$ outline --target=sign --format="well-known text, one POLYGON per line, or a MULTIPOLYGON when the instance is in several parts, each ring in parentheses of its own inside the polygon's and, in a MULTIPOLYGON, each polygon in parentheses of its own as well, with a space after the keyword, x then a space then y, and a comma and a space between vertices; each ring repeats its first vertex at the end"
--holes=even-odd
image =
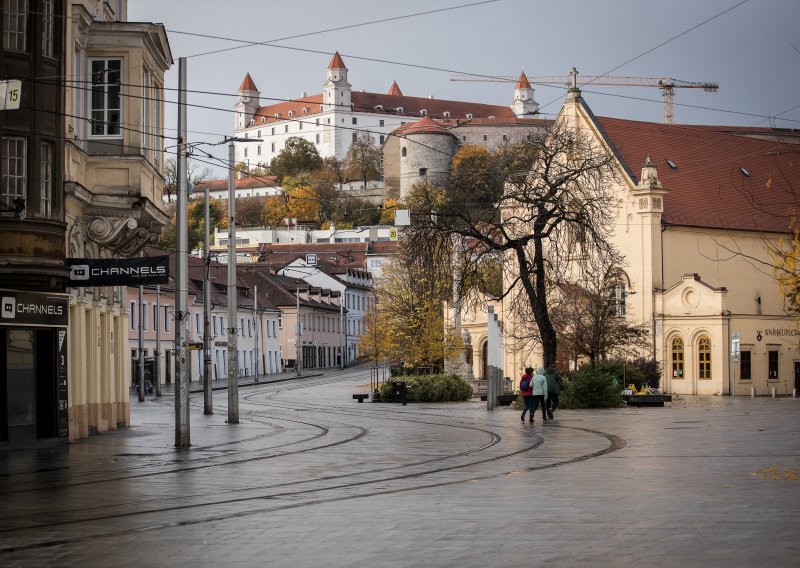
POLYGON ((58 437, 67 437, 69 433, 68 400, 67 375, 67 346, 66 337, 67 331, 65 329, 57 331, 57 351, 56 374, 57 383, 56 387, 57 403, 57 415, 58 437))
POLYGON ((68 258, 65 263, 70 269, 70 275, 66 286, 75 287, 110 286, 133 286, 159 284, 167 284, 169 280, 169 256, 156 256, 154 257, 140 257, 129 259, 88 259, 68 258))
POLYGON ((389 233, 389 237, 390 241, 397 241, 398 236, 398 232, 397 228, 392 227, 394 228, 390 228, 389 233))
POLYGON ((8 291, 2 290, 0 294, 0 325, 9 326, 29 326, 68 327, 68 296, 64 294, 52 294, 16 291, 8 291))
POLYGON ((312 253, 308 253, 307 255, 306 253, 306 264, 310 266, 316 266, 317 262, 317 255, 312 253))
POLYGON ((16 110, 20 108, 21 94, 21 80, 8 80, 6 81, 0 81, 0 110, 16 110))

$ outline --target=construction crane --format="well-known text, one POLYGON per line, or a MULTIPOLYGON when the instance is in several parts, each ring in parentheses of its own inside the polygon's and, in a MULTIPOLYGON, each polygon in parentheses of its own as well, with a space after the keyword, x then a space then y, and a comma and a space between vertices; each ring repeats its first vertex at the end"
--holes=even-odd
MULTIPOLYGON (((718 83, 710 82, 692 82, 669 78, 644 77, 594 76, 582 76, 581 81, 585 85, 655 87, 659 88, 662 92, 664 104, 664 124, 674 124, 674 103, 675 89, 684 88, 702 89, 707 92, 717 92, 719 88, 718 83)), ((528 77, 529 83, 546 86, 577 87, 577 70, 573 68, 570 76, 544 76, 528 77)), ((519 78, 505 76, 491 77, 471 75, 452 75, 450 81, 486 82, 516 82, 519 78)))

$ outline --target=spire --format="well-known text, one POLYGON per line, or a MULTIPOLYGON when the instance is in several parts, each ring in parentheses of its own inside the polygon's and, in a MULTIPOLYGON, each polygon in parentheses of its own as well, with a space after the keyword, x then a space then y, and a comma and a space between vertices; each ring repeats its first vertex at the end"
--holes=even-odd
POLYGON ((394 80, 387 94, 389 95, 398 96, 403 96, 402 92, 396 82, 394 80))
POLYGON ((642 169, 640 181, 637 185, 637 189, 661 189, 661 185, 659 180, 656 166, 653 163, 649 154, 648 154, 644 165, 642 169))
POLYGON ((515 86, 515 89, 532 89, 531 85, 526 76, 524 72, 521 72, 518 80, 515 86))
POLYGON ((241 91, 250 91, 259 92, 253 80, 248 72, 245 77, 240 86, 238 90, 241 91))
POLYGON ((347 69, 338 51, 336 51, 331 60, 327 68, 328 70, 335 69, 347 69))

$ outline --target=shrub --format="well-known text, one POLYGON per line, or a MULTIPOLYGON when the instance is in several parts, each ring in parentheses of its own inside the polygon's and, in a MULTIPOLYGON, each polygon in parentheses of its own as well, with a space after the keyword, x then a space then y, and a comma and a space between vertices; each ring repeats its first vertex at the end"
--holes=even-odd
POLYGON ((573 409, 592 408, 612 408, 619 407, 622 402, 620 384, 610 370, 586 364, 582 366, 568 379, 564 380, 564 387, 560 395, 560 407, 573 409))
MULTIPOLYGON (((408 376, 400 376, 395 379, 405 381, 407 386, 407 402, 444 402, 469 400, 472 396, 472 388, 469 383, 457 375, 447 374, 434 374, 432 375, 408 376)), ((389 401, 393 400, 393 381, 388 381, 380 387, 381 400, 389 401)))

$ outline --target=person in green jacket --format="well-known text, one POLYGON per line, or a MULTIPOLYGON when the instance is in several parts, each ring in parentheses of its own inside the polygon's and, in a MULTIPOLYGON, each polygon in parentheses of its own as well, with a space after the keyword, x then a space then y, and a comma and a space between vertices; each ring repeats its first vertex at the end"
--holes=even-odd
POLYGON ((533 401, 530 416, 530 421, 533 422, 533 418, 538 405, 541 404, 543 419, 546 423, 548 419, 548 415, 546 406, 546 402, 548 394, 546 377, 544 375, 544 369, 539 367, 531 382, 532 387, 533 401))
POLYGON ((546 369, 545 375, 547 386, 547 390, 546 413, 549 418, 553 420, 554 413, 559 403, 559 397, 561 377, 554 368, 551 366, 546 369))

